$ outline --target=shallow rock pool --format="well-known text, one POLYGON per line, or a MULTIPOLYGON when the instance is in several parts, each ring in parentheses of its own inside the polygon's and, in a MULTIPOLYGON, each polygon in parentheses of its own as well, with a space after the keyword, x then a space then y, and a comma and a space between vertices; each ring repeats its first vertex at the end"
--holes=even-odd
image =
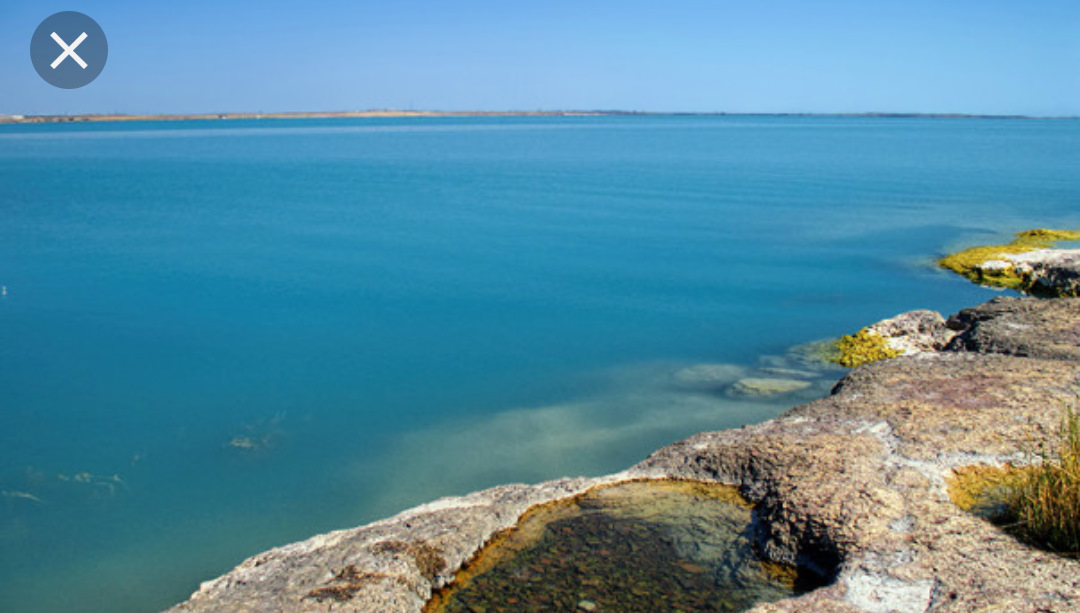
POLYGON ((559 501, 532 509, 515 527, 492 540, 425 609, 429 613, 490 613, 514 611, 727 612, 741 611, 761 602, 781 599, 796 594, 796 569, 765 563, 756 556, 751 545, 751 507, 731 486, 667 480, 663 481, 634 481, 595 489, 565 501, 559 501))

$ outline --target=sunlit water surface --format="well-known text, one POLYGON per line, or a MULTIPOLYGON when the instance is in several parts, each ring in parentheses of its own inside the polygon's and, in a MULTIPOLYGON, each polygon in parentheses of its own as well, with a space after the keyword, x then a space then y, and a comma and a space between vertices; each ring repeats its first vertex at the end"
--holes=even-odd
POLYGON ((848 332, 905 309, 928 308, 950 312, 995 295, 935 269, 931 260, 945 251, 1034 226, 1080 227, 1080 121, 720 117, 583 117, 229 121, 0 127, 0 410, 0 611, 134 613, 164 608, 255 552, 328 530, 360 524, 426 500, 505 482, 611 472, 630 465, 657 447, 699 431, 759 422, 826 391, 839 372, 777 373, 808 366, 785 354, 795 345, 848 332), (740 395, 732 386, 739 377, 803 377, 810 386, 772 398, 740 395))

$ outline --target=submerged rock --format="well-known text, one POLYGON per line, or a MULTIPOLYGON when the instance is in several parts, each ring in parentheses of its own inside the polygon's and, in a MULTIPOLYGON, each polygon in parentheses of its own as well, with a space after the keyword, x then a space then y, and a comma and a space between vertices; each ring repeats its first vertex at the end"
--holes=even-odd
POLYGON ((791 379, 813 379, 819 377, 819 373, 808 371, 788 368, 770 367, 763 367, 759 369, 761 373, 775 377, 791 379))
POLYGON ((760 397, 769 397, 787 394, 807 389, 812 386, 812 382, 801 379, 754 377, 748 377, 736 381, 730 388, 732 394, 741 396, 760 397))
POLYGON ((243 451, 256 451, 262 449, 261 445, 249 437, 238 435, 229 440, 228 447, 243 451))
POLYGON ((734 364, 715 363, 717 364, 698 364, 675 371, 672 375, 672 381, 679 387, 690 389, 720 389, 745 376, 748 370, 744 367, 734 364))
POLYGON ((760 360, 762 370, 771 369, 822 372, 826 373, 843 370, 834 362, 837 355, 837 349, 833 339, 826 339, 800 344, 792 347, 783 355, 777 355, 763 356, 760 360))
POLYGON ((271 450, 276 447, 285 434, 281 424, 285 418, 285 413, 279 413, 270 418, 257 420, 243 425, 244 434, 235 435, 224 445, 229 449, 246 453, 263 452, 271 450))

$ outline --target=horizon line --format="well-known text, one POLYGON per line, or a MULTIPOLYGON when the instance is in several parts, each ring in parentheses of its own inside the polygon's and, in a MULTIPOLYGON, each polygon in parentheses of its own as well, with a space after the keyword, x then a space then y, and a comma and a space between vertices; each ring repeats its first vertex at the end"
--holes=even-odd
POLYGON ((102 122, 252 119, 355 118, 463 117, 548 117, 571 116, 687 116, 812 117, 918 118, 1069 120, 1080 119, 1080 115, 1049 116, 1016 114, 998 114, 947 112, 897 112, 875 111, 848 112, 745 112, 711 111, 649 111, 606 109, 578 110, 431 110, 367 109, 369 110, 236 112, 160 113, 85 113, 63 114, 0 114, 0 124, 102 122))

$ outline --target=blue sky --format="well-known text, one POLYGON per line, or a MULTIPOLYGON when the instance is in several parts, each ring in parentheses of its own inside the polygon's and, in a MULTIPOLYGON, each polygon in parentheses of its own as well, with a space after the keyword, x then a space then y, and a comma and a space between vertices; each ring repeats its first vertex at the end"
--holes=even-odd
POLYGON ((0 6, 0 113, 175 112, 333 110, 384 108, 465 110, 610 109, 657 111, 794 112, 955 112, 997 114, 1080 115, 1080 0, 933 0, 666 0, 547 0, 540 2, 509 0, 277 1, 82 1, 5 0, 0 6), (41 81, 30 64, 28 40, 41 19, 61 10, 78 10, 96 19, 109 37, 109 63, 97 81, 79 90, 58 90, 41 81))

